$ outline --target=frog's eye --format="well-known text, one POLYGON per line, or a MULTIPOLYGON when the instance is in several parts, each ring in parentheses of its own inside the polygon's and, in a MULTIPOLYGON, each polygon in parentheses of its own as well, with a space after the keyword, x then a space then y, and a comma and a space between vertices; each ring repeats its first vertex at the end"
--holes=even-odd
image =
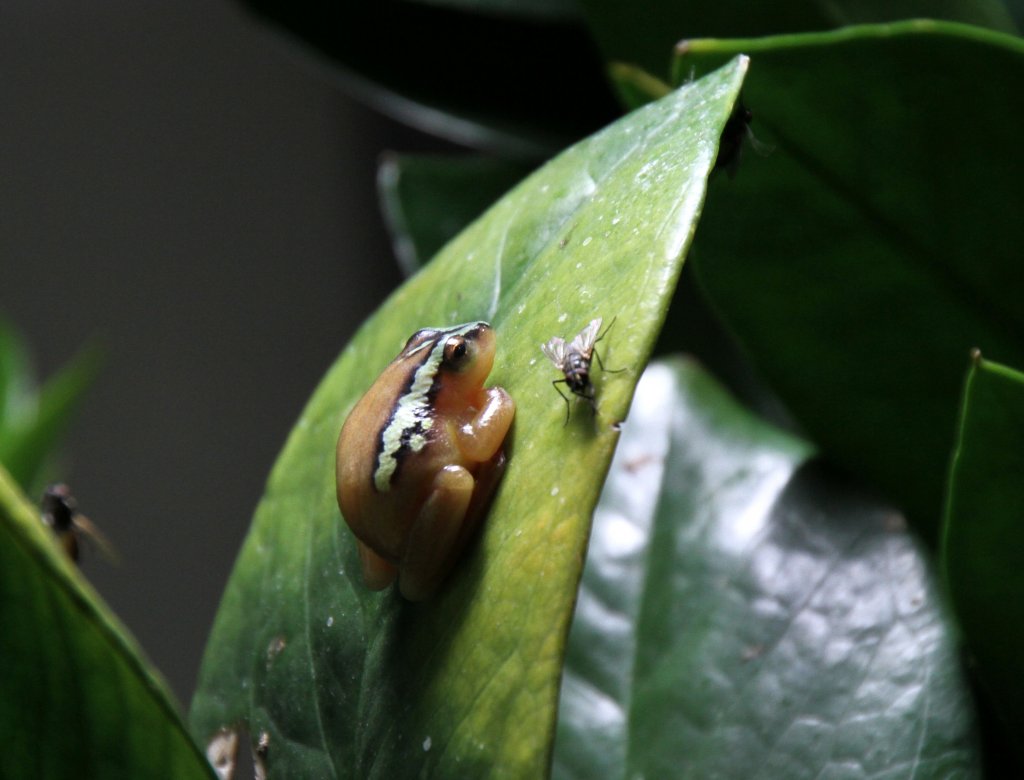
POLYGON ((444 348, 443 361, 446 368, 453 370, 460 370, 469 364, 471 356, 469 344, 466 338, 462 336, 453 336, 447 340, 444 348))

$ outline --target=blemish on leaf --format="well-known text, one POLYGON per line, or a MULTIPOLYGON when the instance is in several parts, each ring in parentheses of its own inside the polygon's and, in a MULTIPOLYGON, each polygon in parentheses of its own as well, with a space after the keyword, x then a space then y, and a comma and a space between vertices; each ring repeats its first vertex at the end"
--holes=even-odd
POLYGON ((749 662, 755 660, 761 656, 766 648, 761 643, 756 645, 752 645, 745 647, 742 653, 742 660, 745 662, 749 662))
POLYGON ((233 780, 237 758, 239 739, 237 729, 222 728, 216 732, 209 742, 206 749, 206 757, 216 774, 219 780, 233 780))
POLYGON ((269 734, 266 730, 262 730, 253 749, 254 771, 254 780, 266 780, 267 776, 266 761, 268 755, 270 738, 269 734))
POLYGON ((905 532, 907 528, 907 524, 903 515, 893 511, 892 513, 886 514, 883 520, 883 525, 886 531, 892 533, 900 533, 905 532))
POLYGON ((281 635, 277 635, 272 638, 268 644, 266 652, 266 665, 268 671, 279 654, 284 650, 287 645, 286 639, 281 635))
POLYGON ((630 473, 635 473, 646 466, 659 462, 664 458, 651 453, 647 453, 630 459, 624 463, 624 469, 630 473))

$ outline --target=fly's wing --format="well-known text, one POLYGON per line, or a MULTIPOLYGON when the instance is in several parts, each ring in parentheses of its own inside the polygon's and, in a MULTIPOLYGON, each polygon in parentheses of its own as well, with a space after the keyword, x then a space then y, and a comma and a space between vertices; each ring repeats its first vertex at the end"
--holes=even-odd
POLYGON ((553 337, 546 343, 541 345, 541 350, 558 369, 562 370, 565 362, 566 354, 566 345, 563 339, 559 337, 553 337))
MULTIPOLYGON (((76 514, 72 522, 74 529, 96 546, 104 557, 111 563, 117 563, 120 559, 115 547, 99 529, 84 515, 76 514)), ((68 535, 74 537, 74 531, 68 535)))
POLYGON ((573 340, 569 348, 572 351, 577 352, 589 360, 598 336, 602 322, 602 318, 598 317, 590 322, 573 340))

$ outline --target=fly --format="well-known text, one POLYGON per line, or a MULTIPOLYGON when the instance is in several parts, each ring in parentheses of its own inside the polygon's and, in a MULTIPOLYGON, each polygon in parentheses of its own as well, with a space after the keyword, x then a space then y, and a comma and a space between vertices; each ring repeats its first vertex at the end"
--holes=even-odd
POLYGON ((744 105, 741 101, 737 101, 732 112, 724 125, 720 140, 718 155, 712 173, 723 169, 727 172, 730 179, 734 178, 737 172, 744 141, 749 141, 751 147, 760 155, 764 156, 770 154, 774 150, 773 146, 763 143, 756 138, 751 127, 753 112, 744 105))
POLYGON ((116 561, 116 554, 111 544, 93 523, 78 511, 77 503, 68 485, 59 483, 47 486, 41 502, 42 522, 52 530, 66 555, 74 562, 79 561, 81 539, 86 538, 95 543, 108 559, 116 561))
MULTIPOLYGON (((541 345, 542 351, 563 374, 563 378, 553 380, 552 384, 566 403, 566 425, 571 413, 570 401, 557 385, 564 384, 570 389, 572 394, 587 401, 596 414, 595 389, 591 380, 590 373, 592 359, 596 358, 601 370, 606 371, 600 356, 596 349, 596 344, 602 340, 615 323, 615 318, 601 333, 602 318, 598 317, 593 320, 576 335, 568 344, 560 337, 553 337, 545 344, 541 345)), ((617 373, 625 369, 606 370, 610 373, 617 373)))

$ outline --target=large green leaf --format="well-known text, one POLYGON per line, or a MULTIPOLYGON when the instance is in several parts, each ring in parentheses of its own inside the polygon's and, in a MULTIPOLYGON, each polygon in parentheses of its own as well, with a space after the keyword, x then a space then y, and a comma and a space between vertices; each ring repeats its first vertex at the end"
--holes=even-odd
POLYGON ((713 2, 637 2, 633 0, 581 0, 587 21, 605 56, 610 60, 637 64, 660 77, 670 62, 670 52, 678 41, 689 38, 734 38, 820 31, 856 24, 888 22, 921 17, 969 23, 1004 32, 1017 32, 1011 15, 999 0, 793 0, 769 3, 751 3, 740 0, 717 0, 713 2))
POLYGON ((386 155, 379 166, 377 181, 382 211, 391 233, 396 256, 405 274, 410 276, 435 255, 443 246, 530 171, 524 166, 507 161, 481 156, 430 155, 386 155))
POLYGON ((980 757, 975 740, 973 706, 959 666, 955 640, 923 554, 895 511, 850 485, 811 456, 811 446, 758 420, 732 400, 694 362, 675 360, 650 367, 640 383, 594 519, 594 529, 569 644, 555 756, 557 778, 708 777, 737 778, 904 777, 935 778, 980 776, 980 757))
POLYGON ((711 66, 738 51, 750 52, 754 64, 744 89, 744 102, 754 111, 754 131, 775 150, 767 154, 745 153, 735 178, 715 177, 694 250, 695 271, 710 300, 799 421, 832 458, 884 488, 931 540, 941 517, 942 489, 954 432, 963 358, 975 345, 995 358, 1024 366, 1024 283, 1018 248, 1024 244, 1023 156, 1012 153, 1024 124, 1024 106, 1014 85, 1024 80, 1024 41, 963 26, 917 22, 897 25, 852 28, 834 33, 740 41, 692 41, 680 52, 679 76, 711 66))
POLYGON ((135 644, 61 552, 41 522, 38 511, 28 504, 7 473, 0 467, 0 729, 4 743, 0 756, 0 778, 209 778, 213 775, 204 757, 191 740, 161 679, 145 662, 135 644))
POLYGON ((565 641, 594 505, 636 381, 653 344, 696 222, 719 136, 747 69, 742 57, 722 69, 640 110, 569 150, 533 174, 448 245, 426 268, 401 288, 357 334, 311 399, 274 468, 215 622, 192 711, 193 731, 204 741, 222 727, 246 727, 255 740, 266 734, 271 777, 477 777, 494 770, 516 777, 539 777, 548 767, 565 641), (405 603, 395 592, 371 593, 361 583, 354 544, 335 507, 334 448, 340 426, 357 399, 416 328, 479 319, 490 319, 498 335, 498 356, 490 381, 507 389, 518 404, 508 468, 483 529, 439 594, 420 604, 405 603), (552 335, 572 335, 596 315, 619 320, 603 344, 606 365, 628 370, 598 377, 598 414, 580 405, 567 426, 563 402, 550 383, 558 375, 538 349, 552 335))
POLYGON ((419 128, 465 144, 532 159, 543 158, 591 132, 616 115, 615 103, 602 77, 599 55, 577 14, 562 13, 566 4, 533 2, 518 12, 499 12, 496 2, 318 2, 314 0, 246 0, 245 4, 261 16, 293 33, 339 69, 346 88, 378 109, 419 128), (545 5, 552 13, 529 12, 545 5))
POLYGON ((1008 743, 1019 748, 1024 722, 1024 677, 1020 660, 1024 652, 1024 485, 1020 476, 1024 473, 1024 374, 977 357, 969 373, 964 394, 959 437, 952 466, 943 541, 943 557, 949 593, 978 675, 1009 729, 1008 743))

